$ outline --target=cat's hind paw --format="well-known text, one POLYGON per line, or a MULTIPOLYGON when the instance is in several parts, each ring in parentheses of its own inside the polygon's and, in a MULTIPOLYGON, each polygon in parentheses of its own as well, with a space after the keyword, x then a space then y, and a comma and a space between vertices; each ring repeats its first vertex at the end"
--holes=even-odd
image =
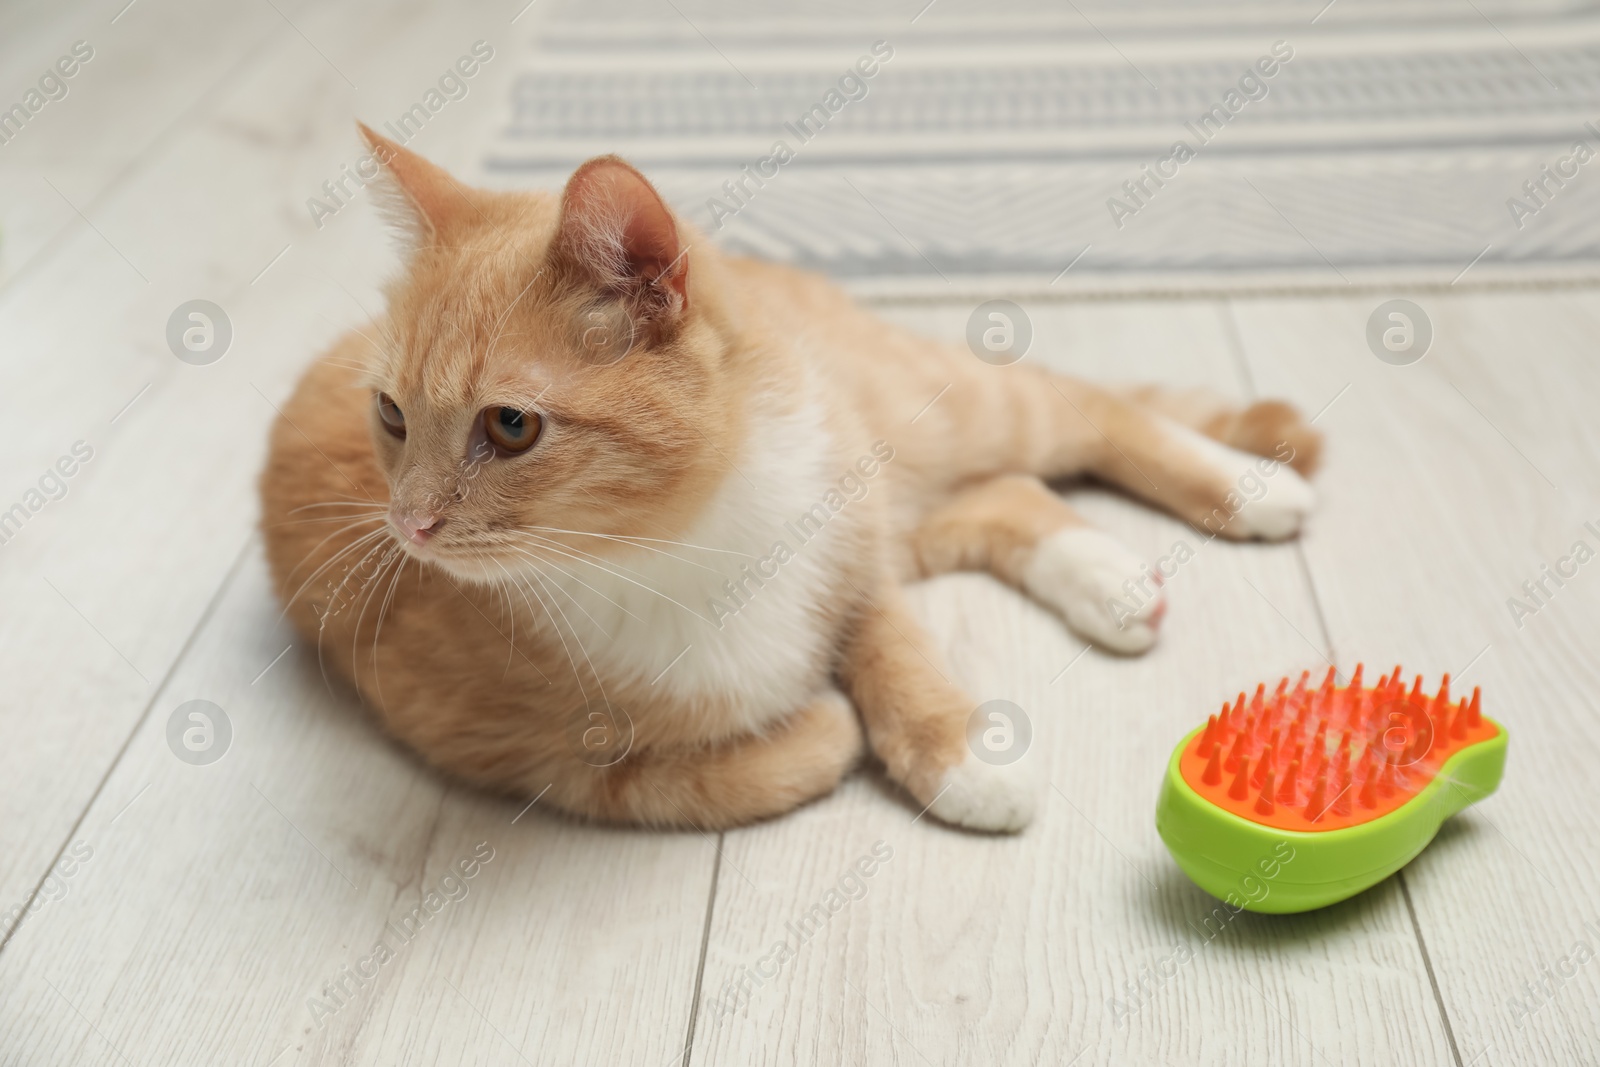
POLYGON ((1257 499, 1246 500, 1232 517, 1224 532, 1234 539, 1255 539, 1267 541, 1282 541, 1298 534, 1315 504, 1315 492, 1308 481, 1293 469, 1284 464, 1278 468, 1267 484, 1265 492, 1257 499))

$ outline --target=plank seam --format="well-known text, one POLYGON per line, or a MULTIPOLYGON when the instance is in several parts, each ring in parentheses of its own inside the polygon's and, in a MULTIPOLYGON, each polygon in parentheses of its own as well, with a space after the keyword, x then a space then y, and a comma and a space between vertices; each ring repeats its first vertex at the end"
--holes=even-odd
POLYGON ((714 857, 713 869, 702 932, 702 939, 695 977, 683 1051, 680 1058, 684 1067, 689 1067, 691 1059, 702 988, 703 977, 708 950, 711 925, 717 893, 725 834, 719 831, 714 857))
POLYGON ((1258 388, 1246 357, 1233 299, 1221 301, 1218 308, 1219 317, 1227 343, 1232 352, 1239 373, 1243 381, 1247 395, 1252 401, 1260 399, 1258 388))
POLYGON ((1433 995, 1438 1006, 1454 1062, 1457 1067, 1463 1067, 1461 1056, 1441 991, 1431 962, 1403 868, 1395 875, 1401 888, 1406 907, 1422 957, 1433 995))
MULTIPOLYGON (((220 87, 252 65, 276 38, 284 34, 284 27, 278 26, 269 31, 180 111, 120 168, 83 207, 83 215, 103 204, 119 190, 177 131, 214 104, 220 87)), ((50 260, 68 243, 68 236, 80 220, 75 217, 64 224, 53 234, 8 278, 0 286, 0 303, 4 302, 15 284, 35 268, 50 260)))
MULTIPOLYGON (((1432 964, 1402 869, 1396 875, 1402 891, 1417 947, 1421 956, 1449 1046, 1456 1067, 1463 1067, 1453 1028, 1432 964)), ((1316 616, 1325 649, 1336 666, 1338 658, 1317 586, 1302 539, 1296 538, 1294 545, 1295 555, 1316 616)), ((1233 300, 1225 300, 1222 309, 1224 330, 1251 399, 1260 399, 1246 356, 1233 300)))
MULTIPOLYGON (((253 531, 247 538, 194 626, 151 694, 143 709, 55 853, 24 904, 24 910, 31 907, 46 880, 101 795, 110 778, 120 764, 131 744, 149 718, 156 702, 167 689, 173 677, 186 658, 198 636, 210 620, 239 571, 255 538, 253 531)), ((20 921, 10 928, 0 940, 0 954, 4 951, 21 925, 20 921)))

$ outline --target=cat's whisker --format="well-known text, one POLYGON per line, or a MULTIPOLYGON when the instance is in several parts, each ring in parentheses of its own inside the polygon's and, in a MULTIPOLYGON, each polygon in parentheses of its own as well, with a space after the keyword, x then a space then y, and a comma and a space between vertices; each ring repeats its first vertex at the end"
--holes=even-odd
MULTIPOLYGON (((325 570, 329 566, 343 556, 352 554, 370 539, 371 535, 347 546, 329 560, 302 584, 301 590, 325 570)), ((335 588, 326 605, 318 612, 315 604, 311 604, 313 612, 317 614, 319 634, 326 628, 328 617, 333 610, 338 591, 343 585, 342 580, 340 586, 335 588)), ((288 605, 292 605, 293 598, 285 605, 284 614, 288 609, 288 605)), ((300 594, 298 590, 295 599, 300 594)))
MULTIPOLYGON (((380 326, 379 332, 388 343, 382 343, 358 327, 352 327, 351 329, 365 339, 387 359, 392 362, 396 361, 393 350, 399 347, 398 338, 391 335, 385 327, 380 326)), ((352 368, 364 373, 370 371, 371 367, 358 367, 352 368)))
MULTIPOLYGON (((322 357, 321 362, 346 369, 359 374, 368 374, 372 369, 370 365, 346 360, 330 354, 322 357)), ((381 350, 385 347, 359 327, 349 325, 326 315, 319 315, 324 321, 342 330, 348 330, 361 336, 376 348, 381 350)), ((384 351, 384 355, 392 359, 392 353, 384 351)))
MULTIPOLYGON (((300 564, 289 572, 290 577, 309 559, 315 556, 320 549, 331 540, 347 533, 352 532, 382 521, 382 516, 372 516, 352 518, 348 516, 339 516, 339 518, 349 520, 344 526, 329 533, 305 553, 300 564)), ((376 530, 369 531, 368 535, 383 532, 383 527, 376 530)))
MULTIPOLYGON (((289 527, 303 525, 346 521, 352 517, 348 513, 335 515, 311 517, 270 524, 271 528, 289 527)), ((375 518, 381 518, 381 516, 369 517, 367 521, 371 521, 375 518)))
MULTIPOLYGON (((358 642, 366 612, 391 563, 402 550, 396 542, 379 558, 378 565, 372 576, 365 583, 365 593, 358 616, 352 630, 351 661, 352 675, 356 672, 358 661, 358 642)), ((376 665, 374 660, 374 681, 377 682, 376 665)))
MULTIPOLYGON (((610 568, 614 571, 631 576, 636 580, 647 581, 648 576, 614 559, 609 559, 575 546, 565 544, 554 538, 531 532, 532 528, 522 527, 524 543, 530 546, 557 552, 568 558, 604 569, 610 568)), ((718 577, 726 577, 722 573, 668 553, 663 553, 677 561, 699 567, 718 577)))
MULTIPOLYGON (((382 520, 380 516, 370 516, 363 518, 357 518, 350 521, 344 526, 331 532, 304 554, 300 563, 295 566, 286 577, 292 577, 306 561, 315 556, 318 550, 329 541, 344 534, 382 520)), ((383 532, 382 528, 368 532, 367 536, 383 532)), ((344 519, 349 516, 339 516, 344 519)))
MULTIPOLYGON (((329 614, 342 609, 334 606, 340 604, 346 586, 354 575, 376 554, 389 548, 390 544, 381 539, 372 544, 348 570, 330 593, 330 610, 324 612, 321 621, 324 626, 329 614)), ((353 595, 358 597, 363 589, 357 589, 353 595)))
MULTIPOLYGON (((506 255, 508 250, 503 247, 495 246, 483 246, 462 244, 454 247, 458 247, 462 251, 467 251, 489 255, 506 255)), ((509 254, 516 255, 515 251, 509 254)))
POLYGON ((375 569, 359 580, 360 584, 352 594, 352 604, 356 598, 361 598, 361 609, 353 628, 352 663, 356 662, 356 650, 355 641, 358 637, 366 606, 370 602, 375 578, 382 573, 383 567, 399 549, 398 544, 393 543, 385 544, 380 542, 372 547, 350 570, 335 591, 336 596, 350 578, 360 572, 364 565, 377 554, 378 561, 375 569))
MULTIPOLYGON (((560 615, 588 664, 591 675, 600 691, 602 700, 609 704, 609 699, 605 693, 603 681, 578 633, 552 593, 550 597, 552 605, 560 615)), ((549 590, 544 578, 537 568, 533 568, 533 575, 543 589, 549 590)))
POLYGON ((365 366, 331 358, 326 358, 322 361, 329 365, 350 371, 354 373, 364 375, 370 371, 370 367, 365 366))
POLYGON ((701 615, 667 594, 611 569, 604 564, 594 562, 572 555, 553 543, 536 546, 567 555, 578 562, 585 563, 617 578, 624 580, 677 606, 702 621, 708 621, 701 615))
POLYGON ((638 536, 605 534, 592 531, 572 530, 531 524, 520 527, 520 529, 594 537, 630 543, 640 541, 667 544, 704 551, 738 556, 745 559, 756 559, 757 557, 749 553, 673 540, 638 536))
POLYGON ((553 568, 559 573, 583 586, 637 621, 644 621, 621 604, 581 579, 576 574, 552 560, 537 554, 531 547, 512 545, 511 550, 527 557, 536 562, 553 568))
POLYGON ((302 511, 318 508, 339 507, 358 507, 373 511, 383 511, 387 509, 387 505, 352 497, 340 497, 335 499, 302 505, 289 510, 286 514, 296 514, 302 511))
MULTIPOLYGON (((553 585, 558 590, 584 614, 596 628, 610 640, 614 637, 587 609, 573 594, 560 583, 551 579, 553 585)), ((553 568, 569 579, 576 581, 600 595, 604 599, 611 600, 602 594, 551 561, 538 558, 526 549, 513 549, 523 555, 527 556, 533 569, 538 570, 538 563, 542 563, 553 568)), ((627 611, 613 601, 609 601, 622 610, 627 611)))
MULTIPOLYGON (((327 677, 326 664, 323 652, 323 638, 330 615, 338 610, 335 606, 338 602, 345 584, 349 581, 351 574, 360 567, 376 552, 385 547, 384 542, 380 541, 375 544, 349 569, 330 595, 328 608, 321 615, 319 619, 317 648, 318 652, 319 669, 330 692, 332 683, 327 677)), ((353 650, 351 669, 351 681, 356 682, 356 661, 353 650)), ((369 535, 356 543, 357 545, 373 536, 369 535)), ((342 550, 335 558, 354 546, 347 546, 347 550, 342 550)))
POLYGON ((540 614, 544 614, 548 618, 548 611, 542 611, 542 601, 541 604, 541 611, 535 611, 532 603, 528 600, 527 595, 522 586, 517 580, 516 575, 508 571, 507 572, 508 577, 512 586, 522 598, 526 607, 528 608, 530 615, 537 619, 540 614))
MULTIPOLYGON (((578 549, 572 549, 548 538, 538 539, 536 535, 528 535, 529 539, 520 546, 510 545, 513 550, 534 551, 556 554, 575 563, 588 565, 608 575, 628 581, 666 599, 671 600, 666 594, 648 584, 647 576, 615 562, 578 549)), ((554 562, 546 555, 539 555, 539 560, 554 566, 554 562)), ((627 613, 639 621, 645 621, 631 612, 627 613)), ((622 605, 614 601, 609 601, 622 610, 622 605)), ((574 580, 581 580, 573 573, 574 580)), ((687 605, 678 604, 688 610, 687 605)))
MULTIPOLYGON (((381 527, 363 535, 340 549, 321 565, 311 572, 294 593, 285 599, 285 606, 279 616, 280 621, 309 585, 321 574, 336 563, 339 559, 375 538, 386 536, 387 527, 381 527)), ((314 556, 318 549, 329 540, 343 533, 351 531, 374 520, 359 520, 339 530, 333 532, 306 553, 300 564, 290 571, 286 577, 290 578, 308 560, 314 556)))
MULTIPOLYGON (((509 674, 512 658, 512 653, 515 649, 516 625, 518 616, 509 588, 499 590, 505 604, 505 610, 511 619, 510 647, 508 649, 507 663, 503 673, 503 677, 509 674)), ((496 558, 495 563, 509 579, 511 575, 509 569, 496 558)))
POLYGON ((396 565, 383 601, 381 605, 373 639, 372 664, 374 683, 378 693, 380 704, 386 704, 382 693, 378 659, 379 642, 383 624, 408 561, 408 557, 402 552, 396 565))
MULTIPOLYGON (((566 655, 587 709, 591 707, 590 698, 574 659, 558 624, 541 594, 529 584, 521 583, 518 588, 531 592, 539 602, 544 614, 550 621, 566 655)), ((530 602, 528 607, 532 612, 532 606, 530 602)), ((526 591, 523 596, 526 603, 526 591)))
MULTIPOLYGON (((511 617, 511 632, 508 642, 508 651, 506 664, 502 676, 502 683, 509 675, 509 671, 513 661, 513 655, 515 651, 516 621, 516 615, 513 607, 510 611, 511 617)), ((507 577, 508 582, 512 579, 508 569, 497 559, 491 559, 497 565, 507 577)), ((500 597, 509 603, 509 594, 497 584, 496 589, 500 597)))
POLYGON ((613 568, 617 571, 640 580, 647 580, 646 575, 613 559, 608 559, 583 549, 563 544, 555 539, 532 533, 525 533, 520 542, 509 542, 513 544, 521 543, 526 546, 558 551, 569 558, 578 558, 578 561, 600 566, 613 568))
MULTIPOLYGON (((596 534, 589 535, 626 545, 631 548, 640 549, 661 555, 678 562, 707 571, 719 577, 723 577, 722 573, 709 566, 694 560, 688 559, 677 554, 646 544, 641 544, 610 535, 596 534)), ((542 528, 531 526, 526 526, 519 529, 530 532, 542 528)), ((550 541, 555 539, 546 537, 545 540, 550 541)))

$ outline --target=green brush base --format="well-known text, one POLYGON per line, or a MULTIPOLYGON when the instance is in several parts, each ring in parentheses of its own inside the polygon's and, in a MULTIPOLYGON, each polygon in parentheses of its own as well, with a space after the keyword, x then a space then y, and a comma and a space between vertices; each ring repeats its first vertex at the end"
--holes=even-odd
POLYGON ((1178 745, 1170 759, 1157 808, 1157 829, 1179 866, 1201 888, 1237 908, 1269 914, 1296 913, 1335 904, 1371 887, 1409 863, 1433 838, 1445 819, 1496 790, 1503 774, 1508 734, 1497 722, 1498 736, 1463 749, 1447 761, 1431 783, 1405 805, 1368 823, 1324 832, 1286 831, 1253 822, 1220 809, 1197 794, 1182 777, 1178 762, 1188 742, 1205 727, 1197 728, 1178 745))

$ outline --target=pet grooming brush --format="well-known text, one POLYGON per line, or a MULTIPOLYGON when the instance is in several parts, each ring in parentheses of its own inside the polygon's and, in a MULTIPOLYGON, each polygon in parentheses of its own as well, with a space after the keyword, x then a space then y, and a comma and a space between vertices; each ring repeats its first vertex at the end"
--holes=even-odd
POLYGON ((1345 687, 1336 686, 1332 667, 1318 689, 1308 689, 1309 671, 1291 688, 1285 677, 1270 694, 1262 684, 1249 699, 1244 692, 1184 739, 1171 756, 1157 810, 1157 829, 1181 868, 1203 889, 1242 908, 1267 913, 1299 912, 1336 903, 1370 887, 1404 866, 1428 844, 1446 818, 1496 790, 1502 776, 1507 744, 1505 729, 1481 713, 1479 689, 1452 704, 1448 674, 1433 695, 1425 692, 1420 674, 1408 690, 1399 668, 1365 688, 1359 664, 1345 687))

